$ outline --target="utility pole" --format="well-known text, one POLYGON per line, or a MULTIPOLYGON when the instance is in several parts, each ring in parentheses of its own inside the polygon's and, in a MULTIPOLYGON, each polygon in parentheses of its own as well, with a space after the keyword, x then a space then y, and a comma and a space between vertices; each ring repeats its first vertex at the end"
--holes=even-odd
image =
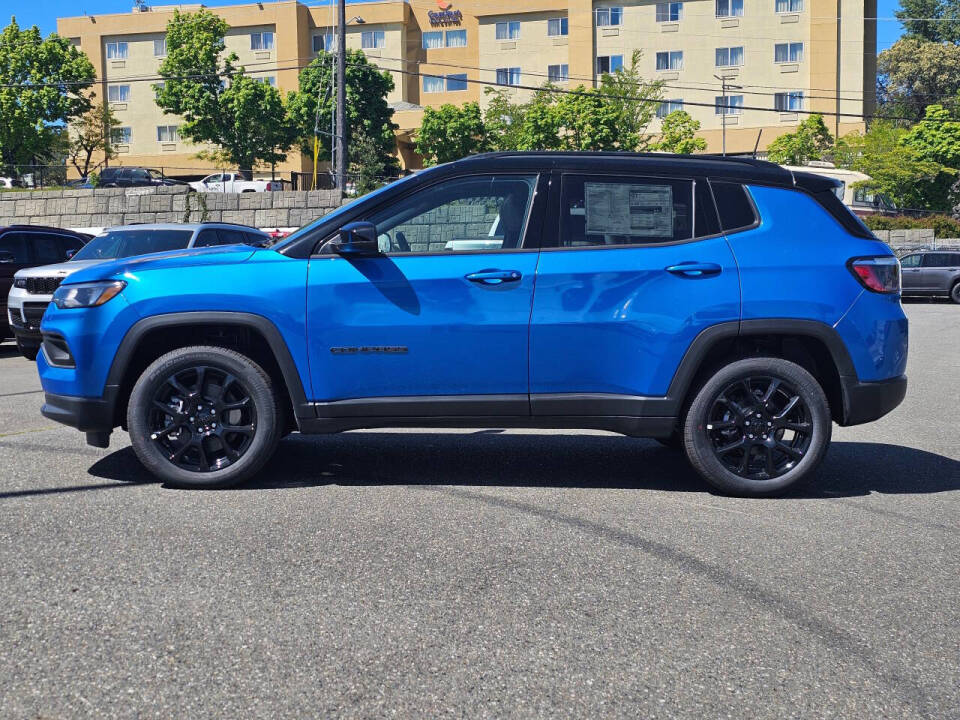
POLYGON ((732 89, 741 89, 741 86, 727 84, 727 78, 716 75, 713 76, 721 82, 722 94, 722 112, 721 116, 722 132, 722 155, 726 156, 726 120, 728 108, 727 106, 726 93, 728 87, 732 89))
POLYGON ((336 136, 333 141, 337 149, 335 159, 336 186, 343 193, 346 189, 347 162, 348 152, 346 134, 346 60, 345 56, 346 44, 346 0, 338 0, 337 41, 336 39, 337 55, 336 109, 336 136))

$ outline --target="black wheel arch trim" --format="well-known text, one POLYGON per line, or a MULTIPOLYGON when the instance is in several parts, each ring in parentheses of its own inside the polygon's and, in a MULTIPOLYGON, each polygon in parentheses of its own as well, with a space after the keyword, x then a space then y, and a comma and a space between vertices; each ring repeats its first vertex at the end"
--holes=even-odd
POLYGON ((195 325, 226 325, 246 327, 256 330, 264 337, 279 367, 291 399, 297 419, 315 417, 314 406, 308 402, 298 370, 283 336, 274 324, 266 317, 250 313, 227 311, 190 311, 157 315, 138 320, 126 333, 115 355, 107 378, 104 396, 117 395, 128 367, 141 339, 149 332, 159 328, 195 325))

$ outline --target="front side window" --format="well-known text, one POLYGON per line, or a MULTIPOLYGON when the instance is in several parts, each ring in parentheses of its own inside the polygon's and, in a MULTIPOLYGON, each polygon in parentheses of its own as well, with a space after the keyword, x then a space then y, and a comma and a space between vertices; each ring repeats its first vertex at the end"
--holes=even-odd
POLYGON ((443 47, 443 31, 431 31, 422 33, 422 49, 434 49, 443 47))
POLYGON ((597 74, 612 73, 622 69, 623 65, 623 55, 614 55, 612 56, 601 56, 597 58, 597 74))
POLYGON ((716 17, 738 17, 743 16, 743 0, 716 0, 716 17))
POLYGON ((365 31, 361 33, 361 47, 364 49, 377 49, 385 47, 385 31, 365 31))
POLYGON ((446 47, 467 47, 467 30, 449 30, 445 32, 446 47))
POLYGON ((178 126, 168 125, 170 126, 157 126, 157 141, 164 143, 175 143, 179 141, 178 126))
POLYGON ((126 59, 128 56, 128 43, 124 42, 111 42, 106 44, 106 54, 108 59, 126 59))
POLYGON ((498 85, 510 85, 515 86, 520 85, 521 71, 520 67, 515 67, 511 68, 500 68, 496 70, 497 82, 498 85))
POLYGON ((693 238, 693 182, 689 180, 654 178, 607 177, 566 175, 562 183, 560 246, 567 248, 648 244, 686 240, 693 238))
POLYGON ((792 43, 779 43, 775 45, 775 63, 798 63, 803 61, 803 42, 794 42, 792 43))
POLYGON ((250 50, 274 50, 274 32, 263 32, 250 33, 250 50))
MULTIPOLYGON (((132 137, 132 129, 129 127, 113 127, 111 130, 111 143, 115 145, 125 145, 130 144, 132 137)), ((101 174, 101 180, 104 178, 101 174)))
POLYGON ((189 230, 121 229, 107 232, 96 237, 74 255, 74 260, 106 260, 187 248, 193 233, 189 230))
POLYGON ((656 4, 656 22, 678 22, 682 17, 683 2, 661 2, 656 4))
POLYGON ((154 39, 154 55, 157 57, 165 57, 167 54, 167 41, 165 36, 163 39, 154 39))
POLYGON ((901 266, 905 268, 916 268, 920 267, 922 255, 911 255, 903 258, 900 261, 901 266))
POLYGON ((718 67, 743 66, 744 50, 742 46, 733 47, 717 48, 715 55, 715 65, 718 67))
POLYGON ((108 101, 112 103, 128 102, 130 95, 130 85, 110 85, 108 88, 108 101))
POLYGON ((656 110, 656 116, 661 119, 673 112, 683 109, 683 103, 682 99, 673 99, 661 101, 656 110))
POLYGON ((795 13, 803 11, 803 0, 775 0, 775 11, 778 13, 795 13))
POLYGON ((683 51, 672 51, 668 52, 656 52, 656 68, 658 71, 671 70, 679 70, 683 68, 683 51))
POLYGON ((0 263, 28 264, 30 261, 29 248, 25 235, 21 233, 7 233, 0 236, 0 263))
POLYGON ((623 12, 623 7, 596 8, 596 24, 598 27, 609 26, 618 26, 622 24, 623 12))
POLYGON ((408 197, 395 202, 368 218, 377 228, 381 251, 395 253, 436 253, 462 251, 516 249, 522 246, 527 219, 537 179, 535 175, 501 175, 451 179, 418 191, 408 197))
POLYGON ((798 111, 803 109, 803 91, 791 91, 789 92, 783 92, 775 93, 775 109, 783 112, 798 111))
POLYGON ((568 20, 565 16, 561 18, 553 18, 548 20, 548 36, 568 36, 568 20))
POLYGON ((496 22, 496 40, 514 40, 520 37, 520 21, 510 21, 508 22, 496 22))
POLYGON ((569 68, 568 64, 560 64, 556 65, 548 65, 548 82, 565 82, 569 80, 569 68))
POLYGON ((715 96, 715 115, 737 115, 741 114, 744 101, 743 95, 729 95, 725 97, 719 96, 715 96))

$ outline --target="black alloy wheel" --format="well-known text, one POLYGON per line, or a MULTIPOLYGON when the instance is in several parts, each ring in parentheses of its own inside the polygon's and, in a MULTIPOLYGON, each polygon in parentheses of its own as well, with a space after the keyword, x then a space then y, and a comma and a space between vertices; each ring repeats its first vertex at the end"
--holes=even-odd
POLYGON ((235 375, 219 368, 200 365, 179 370, 168 376, 157 389, 153 397, 148 423, 151 440, 159 445, 171 463, 185 470, 204 473, 223 469, 240 460, 252 444, 256 431, 256 410, 249 392, 235 375))
POLYGON ((811 412, 798 391, 787 382, 777 377, 745 377, 726 386, 715 399, 709 412, 705 428, 711 441, 714 454, 726 469, 740 477, 752 480, 770 480, 783 475, 797 466, 810 447, 813 427, 811 412))

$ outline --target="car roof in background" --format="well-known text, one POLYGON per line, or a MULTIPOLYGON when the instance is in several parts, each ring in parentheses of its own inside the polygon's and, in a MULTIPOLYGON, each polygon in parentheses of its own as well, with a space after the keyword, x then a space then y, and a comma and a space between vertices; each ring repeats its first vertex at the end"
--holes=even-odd
POLYGON ((151 223, 133 224, 114 226, 104 228, 104 232, 123 230, 175 230, 194 231, 209 228, 217 228, 234 229, 253 232, 264 235, 268 235, 263 231, 254 227, 235 223, 223 222, 203 222, 201 223, 151 223))
POLYGON ((18 224, 14 224, 7 226, 0 226, 0 232, 5 232, 14 230, 19 231, 50 232, 54 232, 88 239, 92 237, 90 234, 53 226, 18 224))

